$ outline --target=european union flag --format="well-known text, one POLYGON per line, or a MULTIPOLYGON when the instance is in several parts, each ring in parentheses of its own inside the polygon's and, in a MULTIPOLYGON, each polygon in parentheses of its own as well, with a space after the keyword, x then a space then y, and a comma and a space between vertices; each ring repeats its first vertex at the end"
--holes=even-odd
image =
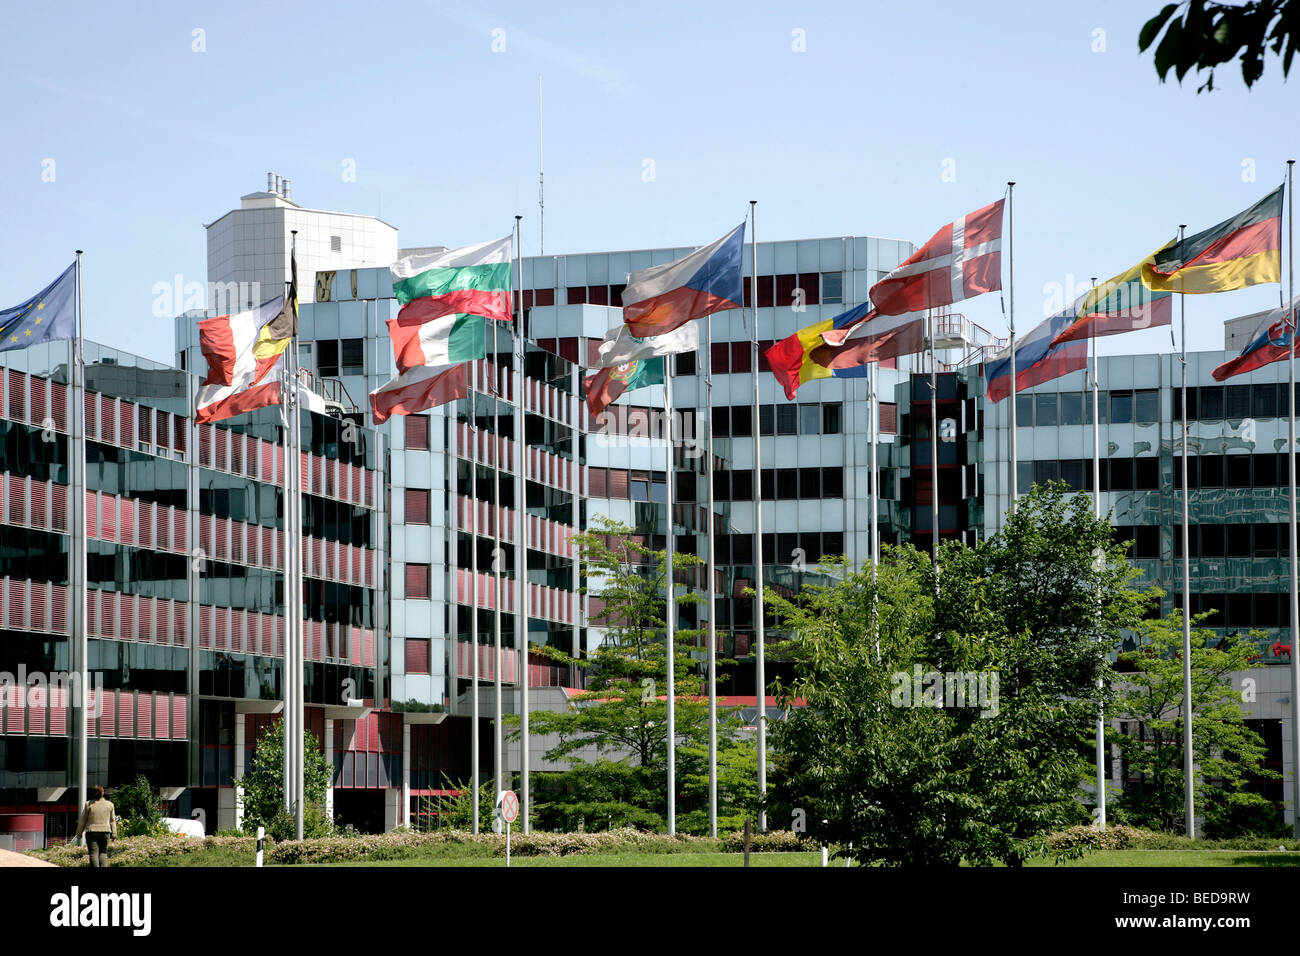
POLYGON ((25 348, 35 344, 56 340, 72 340, 76 333, 76 267, 74 263, 56 280, 35 296, 14 307, 0 311, 0 351, 25 348))

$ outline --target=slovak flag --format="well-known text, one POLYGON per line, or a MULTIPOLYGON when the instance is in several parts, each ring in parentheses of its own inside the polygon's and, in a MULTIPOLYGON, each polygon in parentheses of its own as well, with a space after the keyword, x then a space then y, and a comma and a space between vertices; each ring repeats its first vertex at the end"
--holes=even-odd
POLYGON ((1272 310, 1264 319, 1247 345, 1239 355, 1214 369, 1212 375, 1216 381, 1222 381, 1230 377, 1257 369, 1287 357, 1288 346, 1292 344, 1294 324, 1300 313, 1300 295, 1291 301, 1289 312, 1281 308, 1272 310))
POLYGON ((657 336, 672 332, 688 322, 715 312, 743 307, 742 257, 745 227, 743 223, 724 237, 676 261, 633 272, 622 295, 624 321, 630 334, 638 338, 657 336))
POLYGON ((869 296, 875 312, 880 315, 899 315, 947 305, 982 293, 1001 289, 1001 240, 1004 200, 999 200, 939 229, 926 244, 870 289, 869 296))

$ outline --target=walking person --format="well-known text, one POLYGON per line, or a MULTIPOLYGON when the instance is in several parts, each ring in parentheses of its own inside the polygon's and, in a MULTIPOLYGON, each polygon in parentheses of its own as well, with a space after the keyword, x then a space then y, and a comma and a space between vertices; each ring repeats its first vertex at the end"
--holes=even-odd
POLYGON ((84 833, 88 850, 91 867, 103 867, 108 865, 108 844, 110 836, 117 839, 117 821, 114 804, 105 798, 103 786, 92 786, 90 790, 90 799, 83 808, 78 823, 76 836, 79 840, 84 833))

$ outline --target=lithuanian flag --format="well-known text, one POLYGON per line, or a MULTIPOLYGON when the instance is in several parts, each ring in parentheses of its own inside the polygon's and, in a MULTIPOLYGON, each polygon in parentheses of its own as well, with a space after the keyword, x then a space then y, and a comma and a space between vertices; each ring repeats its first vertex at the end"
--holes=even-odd
POLYGON ((1173 243, 1158 252, 1152 261, 1143 263, 1141 277, 1143 284, 1150 290, 1179 293, 1210 293, 1233 290, 1257 284, 1281 281, 1281 222, 1284 186, 1280 187, 1235 217, 1194 235, 1173 243))

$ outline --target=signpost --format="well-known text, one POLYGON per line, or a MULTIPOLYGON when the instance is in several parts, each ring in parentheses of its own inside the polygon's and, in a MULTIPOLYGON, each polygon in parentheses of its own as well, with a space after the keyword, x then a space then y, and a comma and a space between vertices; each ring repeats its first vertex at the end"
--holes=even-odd
POLYGON ((517 794, 512 790, 508 790, 501 793, 497 801, 497 814, 506 823, 506 866, 510 867, 511 849, 511 826, 518 816, 519 810, 519 800, 517 794))

